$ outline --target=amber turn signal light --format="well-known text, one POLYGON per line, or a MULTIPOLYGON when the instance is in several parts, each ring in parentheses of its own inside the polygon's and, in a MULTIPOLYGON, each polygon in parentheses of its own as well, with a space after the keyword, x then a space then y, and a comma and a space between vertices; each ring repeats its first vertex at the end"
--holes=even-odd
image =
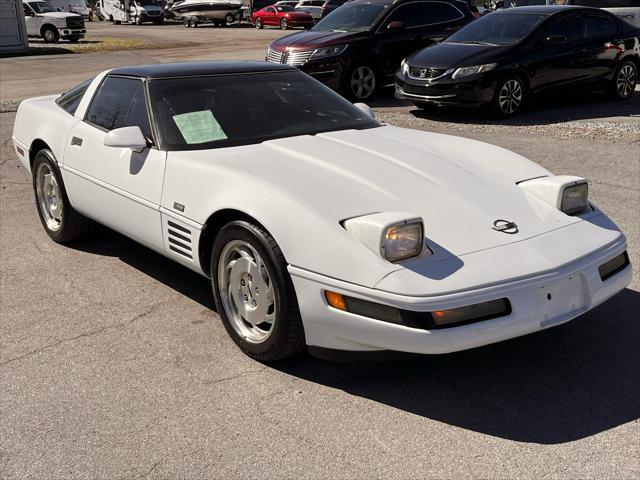
POLYGON ((330 306, 334 307, 334 308, 346 311, 347 309, 345 298, 341 294, 329 291, 325 291, 325 297, 330 306))

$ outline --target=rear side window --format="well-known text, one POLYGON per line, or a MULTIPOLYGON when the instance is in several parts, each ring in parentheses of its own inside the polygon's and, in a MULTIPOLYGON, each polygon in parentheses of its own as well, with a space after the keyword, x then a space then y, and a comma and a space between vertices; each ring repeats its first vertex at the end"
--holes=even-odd
POLYGON ((109 130, 130 126, 139 126, 145 136, 150 137, 151 131, 148 118, 143 84, 141 80, 128 78, 114 77, 107 77, 98 90, 90 106, 86 117, 86 121, 96 126, 109 130))
POLYGON ((547 31, 547 36, 552 36, 557 35, 566 37, 568 43, 581 39, 581 23, 580 18, 576 16, 577 17, 572 17, 561 20, 552 25, 547 31))
POLYGON ((593 15, 589 15, 584 17, 585 26, 586 32, 586 37, 595 37, 609 34, 617 32, 617 26, 615 22, 611 19, 606 17, 593 15))
POLYGON ((461 12, 457 8, 450 4, 441 2, 427 2, 428 16, 430 24, 444 23, 462 18, 463 16, 461 12))
POLYGON ((640 7, 640 0, 572 0, 569 4, 575 5, 586 6, 598 8, 621 8, 640 7))
POLYGON ((74 115, 87 89, 93 80, 94 79, 90 79, 85 81, 68 91, 62 94, 56 101, 59 106, 70 114, 74 115))

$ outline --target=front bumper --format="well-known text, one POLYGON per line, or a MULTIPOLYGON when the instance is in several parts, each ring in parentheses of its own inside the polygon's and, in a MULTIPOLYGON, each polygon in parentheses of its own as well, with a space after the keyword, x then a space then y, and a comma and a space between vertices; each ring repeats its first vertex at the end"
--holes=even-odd
POLYGON ((491 102, 494 96, 496 81, 493 75, 476 75, 472 77, 454 80, 449 75, 445 78, 431 82, 424 80, 414 79, 398 71, 395 78, 396 92, 397 98, 411 101, 441 105, 463 105, 474 106, 491 102))
POLYGON ((61 38, 76 37, 83 38, 86 32, 86 29, 79 29, 66 28, 59 30, 61 38))
POLYGON ((598 267, 626 251, 626 242, 622 234, 618 240, 564 266, 519 279, 515 279, 481 288, 425 297, 401 295, 354 285, 291 266, 289 270, 296 290, 308 345, 327 349, 351 351, 376 351, 385 350, 429 354, 443 354, 477 347, 540 331, 569 321, 587 312, 625 288, 631 282, 632 270, 631 264, 605 280, 601 279, 598 267), (404 310, 424 312, 458 307, 506 297, 512 308, 510 315, 460 326, 428 331, 385 322, 357 315, 330 307, 324 296, 325 289, 404 310))

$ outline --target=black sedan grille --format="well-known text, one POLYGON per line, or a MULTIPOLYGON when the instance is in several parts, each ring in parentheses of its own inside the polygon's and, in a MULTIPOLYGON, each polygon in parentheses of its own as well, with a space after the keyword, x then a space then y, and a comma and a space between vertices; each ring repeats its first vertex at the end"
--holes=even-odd
POLYGON ((80 16, 74 16, 72 17, 68 17, 66 18, 67 28, 73 28, 77 29, 80 28, 84 28, 84 21, 82 17, 80 16))
POLYGON ((428 67, 424 68, 416 67, 409 67, 409 75, 414 78, 421 79, 431 79, 439 77, 445 74, 446 69, 440 69, 428 67))

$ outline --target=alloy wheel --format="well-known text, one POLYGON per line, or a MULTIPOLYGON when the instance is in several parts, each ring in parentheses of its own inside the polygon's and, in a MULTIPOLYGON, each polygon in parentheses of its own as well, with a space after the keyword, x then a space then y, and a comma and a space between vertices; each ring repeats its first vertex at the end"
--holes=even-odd
POLYGON ((630 64, 625 64, 620 70, 617 77, 616 82, 616 86, 617 92, 620 97, 624 98, 628 97, 632 93, 635 88, 636 80, 636 71, 634 67, 630 64))
POLYGON ((523 88, 519 81, 515 79, 510 79, 503 84, 500 90, 498 98, 499 106, 503 114, 510 115, 514 113, 519 109, 522 102, 523 94, 523 88))
POLYGON ((232 240, 221 251, 218 267, 218 286, 223 306, 232 326, 236 333, 248 342, 256 344, 265 342, 273 332, 276 319, 276 304, 273 283, 265 263, 259 253, 247 242, 240 240, 232 240))
POLYGON ((288 27, 288 23, 286 19, 282 19, 280 23, 280 26, 282 30, 286 30, 288 27))
POLYGON ((359 99, 367 99, 374 93, 376 85, 376 80, 375 73, 370 67, 363 65, 356 68, 351 75, 350 85, 352 93, 359 99))
POLYGON ((45 162, 39 165, 36 174, 36 194, 40 210, 48 229, 55 232, 61 228, 63 215, 63 202, 60 189, 56 178, 50 167, 45 162))

